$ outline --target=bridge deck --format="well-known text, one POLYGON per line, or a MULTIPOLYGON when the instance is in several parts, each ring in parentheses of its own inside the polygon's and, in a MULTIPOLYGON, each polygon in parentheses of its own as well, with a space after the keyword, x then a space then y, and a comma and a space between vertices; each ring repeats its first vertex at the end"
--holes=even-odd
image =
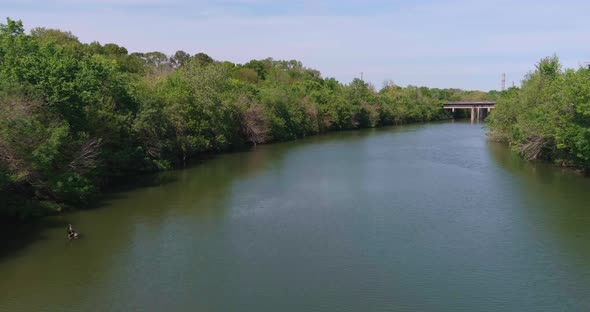
POLYGON ((451 101, 446 104, 442 108, 452 110, 453 112, 457 109, 466 109, 471 110, 470 116, 472 123, 476 118, 478 121, 484 119, 491 110, 496 107, 496 102, 488 101, 451 101))
POLYGON ((453 105, 457 104, 466 105, 494 105, 497 103, 493 101, 450 101, 446 104, 449 105, 453 105))
POLYGON ((476 107, 485 108, 494 108, 496 104, 496 102, 488 101, 452 101, 445 104, 444 103, 444 108, 478 108, 476 107))

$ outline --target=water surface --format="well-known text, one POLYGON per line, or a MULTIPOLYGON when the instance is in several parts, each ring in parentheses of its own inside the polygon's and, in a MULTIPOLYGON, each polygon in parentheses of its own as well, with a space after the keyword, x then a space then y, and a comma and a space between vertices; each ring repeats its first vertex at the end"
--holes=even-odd
POLYGON ((153 185, 111 195, 99 208, 47 220, 38 233, 19 248, 0 251, 0 311, 486 311, 589 311, 590 303, 590 179, 562 171, 550 166, 523 162, 502 145, 488 142, 481 125, 458 122, 448 122, 331 134, 288 143, 257 147, 249 152, 222 155, 186 170, 164 173, 153 185), (65 223, 72 222, 84 236, 71 244, 65 241, 65 223))

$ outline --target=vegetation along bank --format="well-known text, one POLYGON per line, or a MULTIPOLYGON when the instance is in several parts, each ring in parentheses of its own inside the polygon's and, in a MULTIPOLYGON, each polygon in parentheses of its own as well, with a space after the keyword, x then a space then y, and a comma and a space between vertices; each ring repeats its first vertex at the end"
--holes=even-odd
MULTIPOLYGON (((319 71, 305 67, 298 61, 254 60, 241 64, 215 60, 203 53, 192 55, 180 50, 170 56, 160 52, 132 53, 117 44, 82 43, 71 32, 36 27, 26 34, 21 21, 7 19, 6 24, 0 24, 0 215, 21 218, 51 214, 70 207, 83 207, 94 201, 107 184, 120 177, 180 167, 199 155, 246 148, 253 145, 294 139, 330 131, 364 128, 434 120, 450 117, 441 108, 442 103, 451 100, 495 99, 500 93, 409 86, 404 88, 388 82, 379 91, 359 78, 346 85, 333 78, 323 78, 319 71)), ((512 132, 504 127, 506 104, 500 104, 498 117, 494 119, 493 134, 504 139, 512 139, 508 134, 512 132)), ((555 72, 556 80, 574 75, 555 72)), ((548 137, 540 136, 543 143, 550 141, 548 137)))

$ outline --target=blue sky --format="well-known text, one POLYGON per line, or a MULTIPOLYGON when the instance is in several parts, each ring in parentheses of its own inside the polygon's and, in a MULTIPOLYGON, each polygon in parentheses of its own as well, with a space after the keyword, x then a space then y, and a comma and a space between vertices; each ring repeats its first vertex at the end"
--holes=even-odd
POLYGON ((557 54, 566 67, 576 67, 590 60, 590 1, 466 1, 428 1, 342 0, 314 1, 226 0, 222 1, 182 0, 0 0, 0 16, 23 20, 27 28, 42 26, 71 31, 84 42, 97 40, 103 43, 113 42, 125 46, 131 51, 161 51, 170 54, 179 49, 191 53, 204 52, 216 59, 242 63, 254 58, 299 59, 307 66, 320 70, 324 75, 348 82, 364 73, 364 78, 380 88, 386 79, 403 86, 407 84, 487 90, 500 88, 501 74, 506 72, 508 84, 517 84, 541 57, 557 54))

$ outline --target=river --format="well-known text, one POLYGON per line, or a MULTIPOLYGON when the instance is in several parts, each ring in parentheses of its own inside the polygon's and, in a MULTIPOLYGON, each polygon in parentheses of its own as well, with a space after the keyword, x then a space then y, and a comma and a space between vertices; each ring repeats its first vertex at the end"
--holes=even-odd
POLYGON ((259 146, 248 152, 221 155, 190 168, 143 179, 144 186, 110 194, 95 208, 48 219, 23 233, 21 240, 6 242, 0 253, 0 311, 448 311, 590 311, 590 179, 547 165, 522 161, 505 146, 487 141, 482 125, 459 122, 444 122, 329 134, 281 144, 259 146), (83 234, 81 240, 65 242, 65 226, 69 221, 83 234))

